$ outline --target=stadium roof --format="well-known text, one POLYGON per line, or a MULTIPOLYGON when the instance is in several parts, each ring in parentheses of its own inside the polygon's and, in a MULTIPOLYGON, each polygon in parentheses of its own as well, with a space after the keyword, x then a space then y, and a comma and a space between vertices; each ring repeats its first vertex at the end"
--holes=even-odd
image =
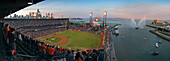
POLYGON ((1 19, 5 17, 5 16, 9 16, 8 15, 13 13, 26 7, 37 3, 45 0, 0 0, 0 17, 1 19))

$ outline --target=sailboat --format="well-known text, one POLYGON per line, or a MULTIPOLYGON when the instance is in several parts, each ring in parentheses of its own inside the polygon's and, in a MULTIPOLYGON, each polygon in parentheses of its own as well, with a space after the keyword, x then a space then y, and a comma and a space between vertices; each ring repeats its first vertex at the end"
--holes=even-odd
POLYGON ((156 48, 158 48, 158 43, 154 44, 156 45, 156 48))

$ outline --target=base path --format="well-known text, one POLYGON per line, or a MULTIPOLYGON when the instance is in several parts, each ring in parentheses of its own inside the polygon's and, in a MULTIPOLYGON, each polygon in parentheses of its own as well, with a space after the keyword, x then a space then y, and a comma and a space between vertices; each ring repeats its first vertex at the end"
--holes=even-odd
POLYGON ((54 35, 55 37, 62 38, 61 40, 56 43, 59 45, 66 45, 64 44, 68 43, 69 39, 67 37, 58 35, 54 35))
POLYGON ((39 39, 40 38, 42 39, 41 40, 50 42, 51 43, 58 45, 66 45, 64 44, 68 43, 69 39, 67 37, 58 35, 53 35, 49 37, 54 37, 63 38, 57 42, 53 42, 46 39, 48 38, 41 38, 42 37, 36 38, 39 39))

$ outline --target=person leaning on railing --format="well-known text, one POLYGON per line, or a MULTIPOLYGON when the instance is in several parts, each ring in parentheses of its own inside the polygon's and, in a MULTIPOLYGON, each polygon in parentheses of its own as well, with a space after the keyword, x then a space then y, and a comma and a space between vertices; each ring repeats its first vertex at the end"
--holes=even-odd
POLYGON ((8 31, 9 44, 10 48, 11 46, 12 55, 15 55, 16 53, 16 48, 15 39, 16 41, 15 36, 15 29, 14 28, 10 28, 12 29, 8 31))

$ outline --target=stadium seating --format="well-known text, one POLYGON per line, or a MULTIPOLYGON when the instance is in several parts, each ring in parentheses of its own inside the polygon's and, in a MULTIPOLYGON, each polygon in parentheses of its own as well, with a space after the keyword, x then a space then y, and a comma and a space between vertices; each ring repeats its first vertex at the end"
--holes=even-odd
MULTIPOLYGON (((31 60, 29 61, 36 60, 49 60, 51 61, 53 58, 53 60, 57 60, 65 58, 67 58, 67 52, 71 50, 67 49, 65 49, 60 47, 60 48, 56 46, 55 47, 55 51, 56 49, 57 56, 53 56, 53 57, 48 56, 48 54, 44 55, 42 55, 40 49, 41 49, 38 44, 43 43, 37 40, 33 39, 34 38, 41 36, 46 36, 44 35, 50 34, 61 31, 64 31, 65 29, 66 28, 62 27, 56 26, 59 27, 59 29, 53 27, 57 25, 53 25, 56 24, 62 24, 65 22, 59 21, 59 22, 51 20, 49 21, 25 21, 19 20, 15 21, 11 20, 12 21, 2 21, 6 23, 4 24, 10 24, 10 26, 14 27, 20 30, 16 30, 15 35, 16 33, 15 37, 16 35, 16 42, 15 40, 16 46, 16 50, 17 54, 13 56, 8 53, 11 53, 9 46, 6 42, 5 38, 4 34, 5 35, 4 31, 3 31, 3 27, 0 28, 0 31, 2 31, 4 32, 0 32, 1 36, 1 44, 0 42, 2 50, 0 51, 2 51, 1 55, 3 56, 3 59, 8 60, 12 60, 16 57, 13 57, 16 56, 22 58, 22 60, 20 59, 21 61, 24 60, 28 60, 26 61, 31 60), (38 28, 33 28, 36 27, 37 27, 41 29, 42 30, 38 30, 39 32, 30 31, 24 30, 22 29, 26 29, 24 28, 31 30, 32 28, 36 29, 38 28), (22 35, 22 40, 19 39, 18 36, 21 31, 27 31, 23 33, 21 33, 22 35), (30 36, 32 36, 34 37, 30 37, 26 34, 29 34, 32 33, 34 34, 30 36), (45 27, 41 27, 43 26, 45 25, 45 27), (33 26, 33 27, 29 27, 29 26, 33 26), (33 35, 37 35, 35 36, 33 35), (40 24, 37 24, 38 23, 40 24), (38 35, 39 34, 41 35, 38 35)), ((88 30, 90 32, 98 34, 103 34, 103 29, 102 29, 98 31, 92 31, 90 27, 82 27, 70 26, 70 29, 74 29, 82 31, 86 31, 88 30)), ((96 57, 99 57, 100 50, 91 49, 86 51, 89 52, 86 54, 90 57, 93 57, 88 59, 94 60, 93 55, 96 54, 99 55, 96 57), (95 53, 94 52, 95 50, 95 53)), ((75 55, 77 52, 81 52, 78 50, 72 53, 73 54, 75 55)), ((51 45, 46 45, 47 47, 51 45)))

